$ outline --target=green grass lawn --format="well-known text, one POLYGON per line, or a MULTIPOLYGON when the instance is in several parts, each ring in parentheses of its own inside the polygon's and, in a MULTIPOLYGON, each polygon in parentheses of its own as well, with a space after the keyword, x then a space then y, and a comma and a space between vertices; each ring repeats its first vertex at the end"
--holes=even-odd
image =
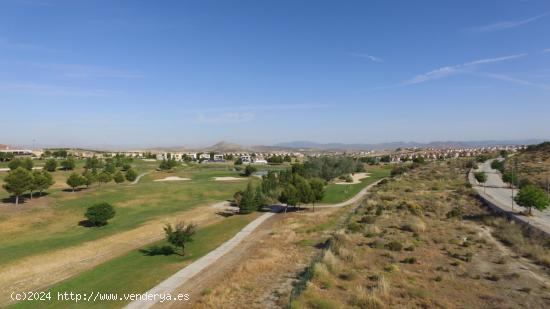
MULTIPOLYGON (((188 264, 211 251, 232 237, 246 225, 254 219, 261 215, 261 213, 253 213, 248 215, 240 215, 229 217, 218 223, 199 229, 192 242, 186 248, 187 254, 184 258, 179 255, 161 256, 148 256, 138 250, 133 251, 123 256, 113 259, 79 275, 58 284, 47 290, 51 292, 52 300, 47 302, 21 302, 13 305, 9 308, 120 308, 126 302, 82 302, 77 304, 67 301, 57 301, 57 292, 63 292, 88 293, 92 292, 111 293, 143 293, 156 285, 188 264)), ((165 240, 155 244, 166 245, 165 240)))
MULTIPOLYGON (((3 231, 3 236, 0 240, 0 266, 13 260, 75 245, 104 237, 135 228, 150 220, 166 217, 173 213, 189 210, 197 206, 230 199, 235 191, 245 188, 249 181, 221 182, 211 181, 214 176, 239 176, 237 172, 217 169, 200 170, 183 168, 171 174, 191 178, 191 181, 161 182, 153 182, 150 174, 135 185, 123 184, 117 185, 113 183, 97 188, 93 188, 74 193, 60 190, 49 190, 50 194, 47 198, 53 200, 49 205, 37 207, 21 213, 0 212, 0 227, 3 231), (83 218, 86 208, 98 202, 107 202, 114 205, 117 212, 115 217, 106 226, 98 228, 88 228, 77 225, 83 218)), ((17 207, 11 203, 0 203, 0 207, 17 207)))
POLYGON ((325 187, 325 195, 322 202, 328 204, 337 203, 345 201, 351 198, 368 185, 373 183, 381 179, 390 175, 391 170, 386 167, 375 167, 367 169, 367 172, 371 175, 367 178, 362 180, 361 183, 356 184, 342 185, 331 183, 325 187))

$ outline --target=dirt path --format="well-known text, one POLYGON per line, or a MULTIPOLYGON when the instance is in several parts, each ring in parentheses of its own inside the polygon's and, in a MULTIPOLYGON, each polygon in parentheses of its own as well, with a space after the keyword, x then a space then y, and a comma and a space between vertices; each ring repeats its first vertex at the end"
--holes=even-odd
POLYGON ((535 264, 529 260, 518 255, 513 252, 507 247, 502 244, 499 240, 495 239, 490 228, 485 226, 480 228, 480 233, 488 240, 502 253, 502 257, 510 257, 510 263, 508 263, 508 267, 512 270, 519 273, 523 273, 546 286, 550 287, 550 278, 539 275, 538 273, 545 273, 543 269, 535 264))
POLYGON ((0 270, 0 304, 8 302, 10 293, 14 291, 30 291, 37 290, 47 287, 78 274, 95 266, 152 242, 160 240, 165 236, 161 226, 167 223, 171 223, 184 219, 193 221, 202 226, 220 221, 224 218, 215 213, 220 210, 207 205, 197 207, 191 210, 173 214, 165 218, 151 221, 135 229, 123 232, 96 240, 83 243, 79 245, 21 259, 3 266, 0 270))

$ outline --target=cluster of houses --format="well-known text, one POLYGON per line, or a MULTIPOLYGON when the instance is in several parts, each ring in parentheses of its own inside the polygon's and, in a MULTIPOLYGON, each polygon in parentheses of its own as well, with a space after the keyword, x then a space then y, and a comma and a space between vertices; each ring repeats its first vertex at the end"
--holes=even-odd
MULTIPOLYGON (((463 157, 475 157, 485 153, 504 150, 513 153, 526 148, 526 146, 496 146, 492 147, 466 148, 452 148, 440 149, 436 148, 414 149, 406 151, 403 151, 390 155, 390 161, 393 163, 397 163, 412 160, 416 158, 422 158, 428 161, 447 159, 463 157)), ((379 159, 382 157, 376 157, 379 159)))
MULTIPOLYGON (((505 150, 511 152, 516 152, 527 147, 526 146, 503 146, 468 148, 414 148, 400 149, 390 152, 358 151, 354 152, 336 151, 297 151, 293 152, 285 151, 259 152, 252 153, 246 152, 226 152, 222 153, 202 152, 179 152, 175 151, 171 152, 161 151, 135 151, 101 152, 89 150, 75 149, 68 149, 67 153, 77 157, 84 158, 99 157, 97 158, 113 157, 117 155, 122 155, 127 157, 156 160, 196 161, 201 162, 216 162, 235 161, 239 159, 244 164, 267 164, 270 157, 275 156, 290 156, 300 161, 305 157, 338 156, 344 155, 356 158, 367 157, 371 157, 379 161, 394 163, 398 163, 413 160, 416 158, 422 158, 427 161, 464 157, 475 157, 481 154, 489 152, 505 150)), ((9 146, 0 144, 0 152, 7 152, 12 153, 19 157, 23 157, 40 158, 44 151, 40 150, 18 149, 11 149, 9 146)))

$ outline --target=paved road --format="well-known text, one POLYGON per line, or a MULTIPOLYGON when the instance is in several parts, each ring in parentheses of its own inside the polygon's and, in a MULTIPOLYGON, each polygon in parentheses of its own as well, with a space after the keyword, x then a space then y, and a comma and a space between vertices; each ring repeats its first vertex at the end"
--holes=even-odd
POLYGON ((142 177, 150 173, 151 172, 147 172, 143 173, 137 176, 135 180, 131 183, 133 185, 138 183, 142 177))
MULTIPOLYGON (((232 238, 217 248, 213 251, 187 266, 153 288, 145 293, 147 295, 159 295, 171 293, 190 279, 198 274, 213 264, 227 253, 234 249, 248 236, 265 221, 278 212, 281 211, 284 205, 273 205, 272 208, 275 212, 266 213, 253 221, 246 226, 232 238)), ((323 205, 318 207, 341 207, 355 203, 361 200, 367 193, 370 188, 378 183, 378 181, 363 189, 350 199, 340 203, 328 205, 323 205)), ((135 309, 150 308, 156 304, 158 300, 151 299, 149 300, 140 300, 131 302, 124 308, 131 309, 135 309)), ((212 206, 219 208, 226 206, 228 202, 222 202, 212 206)))
POLYGON ((479 169, 485 172, 488 177, 485 188, 477 183, 471 172, 469 176, 470 181, 481 196, 491 202, 496 206, 509 213, 514 215, 519 219, 532 225, 550 234, 550 211, 547 210, 543 212, 533 209, 533 216, 529 217, 520 215, 517 213, 526 209, 513 202, 512 193, 516 196, 518 190, 514 188, 513 190, 505 183, 502 180, 500 172, 491 168, 492 159, 479 165, 479 169))

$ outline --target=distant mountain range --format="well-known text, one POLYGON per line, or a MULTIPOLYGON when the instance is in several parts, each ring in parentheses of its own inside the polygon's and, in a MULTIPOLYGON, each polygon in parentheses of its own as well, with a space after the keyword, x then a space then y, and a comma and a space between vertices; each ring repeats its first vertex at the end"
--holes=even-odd
POLYGON ((327 143, 318 143, 307 141, 296 141, 276 144, 272 147, 279 148, 306 149, 333 150, 385 150, 401 148, 411 148, 415 147, 420 148, 443 148, 456 147, 463 148, 506 145, 522 145, 537 144, 545 141, 541 139, 529 139, 527 140, 497 140, 475 141, 438 141, 426 143, 410 142, 392 142, 386 143, 364 144, 327 143))

